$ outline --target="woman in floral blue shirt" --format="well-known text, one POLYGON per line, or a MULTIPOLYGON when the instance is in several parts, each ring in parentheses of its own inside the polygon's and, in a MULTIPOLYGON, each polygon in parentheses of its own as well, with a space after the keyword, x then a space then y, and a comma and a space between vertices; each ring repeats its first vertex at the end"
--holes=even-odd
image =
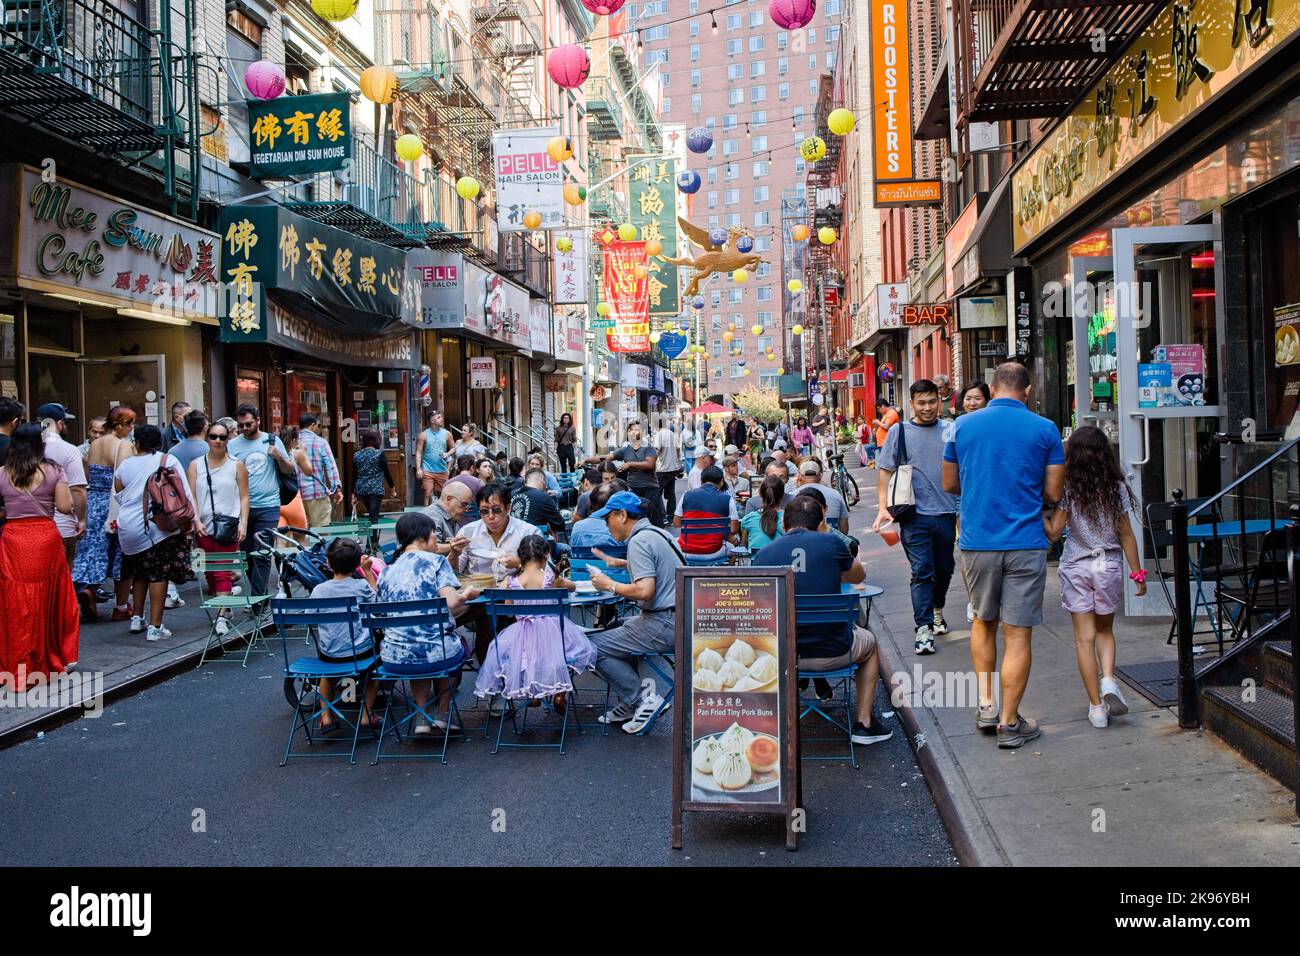
POLYGON ((353 493, 355 503, 353 512, 359 512, 361 505, 365 507, 371 522, 378 522, 386 489, 390 495, 395 493, 395 483, 389 469, 387 459, 381 447, 381 437, 378 430, 372 428, 361 432, 361 448, 354 453, 355 475, 353 493))
MULTIPOLYGON (((465 602, 479 595, 478 589, 460 589, 458 578, 444 557, 436 552, 437 543, 432 519, 420 512, 402 514, 394 528, 398 546, 394 562, 385 569, 379 581, 377 599, 378 603, 445 598, 453 616, 465 607, 465 602)), ((425 673, 432 669, 453 669, 465 658, 465 648, 451 626, 444 628, 433 626, 395 627, 385 626, 380 654, 387 670, 394 673, 425 673)), ((414 732, 418 734, 430 733, 434 726, 444 730, 450 695, 450 680, 411 680, 412 697, 424 709, 432 685, 436 685, 439 715, 432 726, 417 717, 414 732)))

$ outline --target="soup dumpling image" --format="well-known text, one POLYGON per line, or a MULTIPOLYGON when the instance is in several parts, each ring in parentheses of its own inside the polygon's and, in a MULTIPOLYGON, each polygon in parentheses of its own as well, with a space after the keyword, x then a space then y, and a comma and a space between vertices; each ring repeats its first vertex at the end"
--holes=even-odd
POLYGON ((696 746, 692 759, 693 768, 705 774, 712 773, 716 760, 724 754, 721 745, 716 738, 708 737, 703 740, 696 746))
POLYGON ((698 671, 693 675, 692 682, 693 689, 712 692, 722 690, 722 683, 717 673, 711 670, 703 669, 698 671))
POLYGON ((731 687, 743 678, 748 676, 747 668, 734 660, 726 660, 717 672, 717 676, 723 687, 731 687))
POLYGON ((727 661, 734 661, 746 668, 753 664, 756 654, 754 648, 743 640, 735 640, 728 649, 725 656, 727 661))
POLYGON ((722 656, 716 651, 712 649, 706 649, 700 653, 696 659, 696 670, 718 671, 724 662, 722 656))
POLYGON ((743 751, 754 737, 754 733, 734 722, 719 738, 722 745, 727 751, 743 751))
POLYGON ((757 657, 749 669, 749 675, 757 684, 761 685, 776 679, 778 668, 776 658, 767 654, 763 654, 757 657))
POLYGON ((746 757, 741 752, 727 752, 714 762, 713 776, 716 783, 724 790, 740 790, 752 781, 752 769, 746 757))

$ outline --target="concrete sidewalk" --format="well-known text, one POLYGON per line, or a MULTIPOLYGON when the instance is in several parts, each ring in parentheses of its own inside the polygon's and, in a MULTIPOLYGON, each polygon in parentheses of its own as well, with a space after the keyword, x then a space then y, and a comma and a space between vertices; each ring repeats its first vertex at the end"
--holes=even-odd
MULTIPOLYGON (((1155 706, 1127 685, 1123 685, 1131 713, 1098 730, 1087 721, 1087 701, 1077 669, 1070 615, 1062 608, 1055 562, 1049 566, 1044 626, 1034 630, 1032 671, 1020 712, 1040 722, 1042 737, 1016 751, 998 750, 995 738, 975 731, 974 703, 927 698, 901 715, 915 726, 913 743, 964 863, 982 865, 1295 865, 1300 862, 1300 833, 1291 792, 1259 770, 1209 732, 1179 730, 1175 710, 1155 706)), ((953 685, 963 683, 972 670, 965 610, 967 599, 958 571, 945 606, 951 633, 936 639, 936 655, 915 656, 908 565, 901 546, 890 548, 868 530, 875 514, 874 495, 865 495, 863 505, 853 511, 852 528, 860 540, 869 581, 886 589, 873 608, 872 627, 883 651, 882 674, 943 681, 951 673, 953 685)), ((1117 652, 1120 664, 1176 658, 1174 647, 1165 644, 1168 619, 1116 619, 1117 652)), ((865 493, 876 473, 854 469, 865 493)))

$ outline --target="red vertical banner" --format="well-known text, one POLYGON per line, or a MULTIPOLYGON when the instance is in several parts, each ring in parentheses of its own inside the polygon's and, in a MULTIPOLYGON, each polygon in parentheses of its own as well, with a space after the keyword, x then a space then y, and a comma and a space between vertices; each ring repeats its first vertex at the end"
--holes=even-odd
POLYGON ((648 261, 644 241, 627 242, 615 241, 607 244, 604 251, 603 295, 610 308, 610 317, 616 325, 607 332, 610 352, 650 352, 649 332, 648 261))

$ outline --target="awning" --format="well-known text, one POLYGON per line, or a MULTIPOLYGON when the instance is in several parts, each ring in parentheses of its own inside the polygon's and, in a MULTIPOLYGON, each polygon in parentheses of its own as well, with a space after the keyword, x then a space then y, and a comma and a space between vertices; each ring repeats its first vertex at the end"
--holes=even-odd
POLYGON ((957 259, 954 268, 954 286, 958 295, 980 285, 984 279, 1007 274, 1013 268, 1010 190, 1010 176, 1004 176, 993 190, 978 217, 969 239, 957 259))

